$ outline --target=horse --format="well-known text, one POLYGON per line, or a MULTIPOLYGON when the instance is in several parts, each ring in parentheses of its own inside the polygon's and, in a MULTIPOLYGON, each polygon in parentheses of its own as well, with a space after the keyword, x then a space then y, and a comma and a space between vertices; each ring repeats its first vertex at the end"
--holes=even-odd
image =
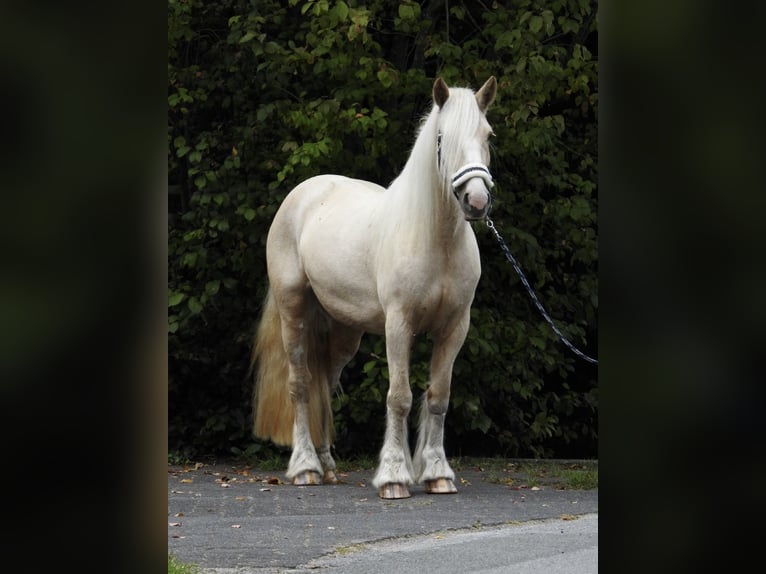
POLYGON ((433 108, 421 122, 407 162, 388 188, 366 181, 328 174, 311 177, 289 191, 275 214, 267 236, 266 251, 268 286, 252 348, 251 367, 254 373, 253 414, 255 436, 292 449, 286 476, 295 485, 337 484, 336 465, 330 451, 334 438, 331 401, 342 371, 357 352, 364 333, 384 335, 389 378, 386 406, 386 427, 373 484, 382 499, 409 498, 416 480, 430 494, 456 493, 455 476, 445 454, 443 436, 454 362, 465 340, 470 325, 470 312, 481 271, 479 248, 470 222, 484 219, 489 213, 493 180, 488 167, 490 160, 488 139, 494 133, 485 115, 498 90, 494 75, 476 92, 464 87, 450 87, 439 77, 432 85, 433 108), (414 400, 409 380, 410 354, 414 336, 427 333, 433 338, 428 387, 422 398, 415 455, 410 454, 407 421, 414 400))

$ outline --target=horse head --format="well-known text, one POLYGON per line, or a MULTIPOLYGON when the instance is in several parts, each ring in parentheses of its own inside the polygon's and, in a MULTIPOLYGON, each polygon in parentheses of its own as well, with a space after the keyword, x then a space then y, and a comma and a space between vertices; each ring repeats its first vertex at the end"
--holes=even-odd
POLYGON ((490 160, 488 140, 493 133, 492 129, 486 118, 486 111, 495 99, 497 88, 496 78, 492 75, 475 94, 469 90, 462 88, 449 88, 441 78, 437 78, 433 86, 433 100, 440 114, 437 141, 437 167, 445 186, 451 189, 467 220, 482 220, 488 215, 491 205, 491 189, 494 185, 493 179, 488 167, 490 160))

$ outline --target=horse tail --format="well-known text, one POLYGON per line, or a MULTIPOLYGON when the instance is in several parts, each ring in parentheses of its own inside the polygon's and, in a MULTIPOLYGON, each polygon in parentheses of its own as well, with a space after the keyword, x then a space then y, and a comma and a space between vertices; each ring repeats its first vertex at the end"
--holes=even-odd
MULTIPOLYGON (((292 446, 294 417, 294 408, 288 384, 289 372, 288 357, 283 344, 281 332, 281 320, 275 299, 270 288, 265 299, 261 318, 257 329, 253 346, 250 367, 255 374, 255 383, 253 393, 253 431, 256 437, 285 446, 292 446)), ((306 358, 311 377, 308 386, 310 432, 314 445, 331 444, 334 438, 329 380, 329 348, 327 344, 327 327, 322 312, 316 308, 308 322, 306 358)))

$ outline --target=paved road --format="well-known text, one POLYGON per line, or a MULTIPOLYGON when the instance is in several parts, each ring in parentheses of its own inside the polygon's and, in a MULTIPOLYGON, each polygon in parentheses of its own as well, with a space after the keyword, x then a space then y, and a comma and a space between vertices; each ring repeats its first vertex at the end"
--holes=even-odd
POLYGON ((559 572, 574 574, 598 572, 598 491, 558 490, 544 485, 536 491, 502 473, 477 469, 456 469, 458 495, 426 495, 421 486, 415 486, 412 498, 395 501, 380 500, 371 484, 373 470, 343 473, 340 484, 299 488, 282 482, 285 474, 226 465, 215 465, 196 468, 168 467, 168 551, 183 561, 197 564, 212 574, 245 574, 304 573, 326 570, 339 573, 432 572, 549 574, 559 572))

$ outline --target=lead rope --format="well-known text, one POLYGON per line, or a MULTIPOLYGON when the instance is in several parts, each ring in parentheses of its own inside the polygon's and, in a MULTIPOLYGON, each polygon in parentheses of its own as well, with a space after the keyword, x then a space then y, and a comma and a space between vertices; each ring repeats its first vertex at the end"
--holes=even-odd
POLYGON ((491 219, 488 216, 485 221, 486 225, 493 231, 500 246, 508 260, 513 266, 536 306, 544 318, 559 338, 574 354, 591 363, 598 364, 598 360, 592 358, 585 354, 573 345, 558 329, 538 299, 535 293, 531 287, 525 275, 514 257, 491 219))

